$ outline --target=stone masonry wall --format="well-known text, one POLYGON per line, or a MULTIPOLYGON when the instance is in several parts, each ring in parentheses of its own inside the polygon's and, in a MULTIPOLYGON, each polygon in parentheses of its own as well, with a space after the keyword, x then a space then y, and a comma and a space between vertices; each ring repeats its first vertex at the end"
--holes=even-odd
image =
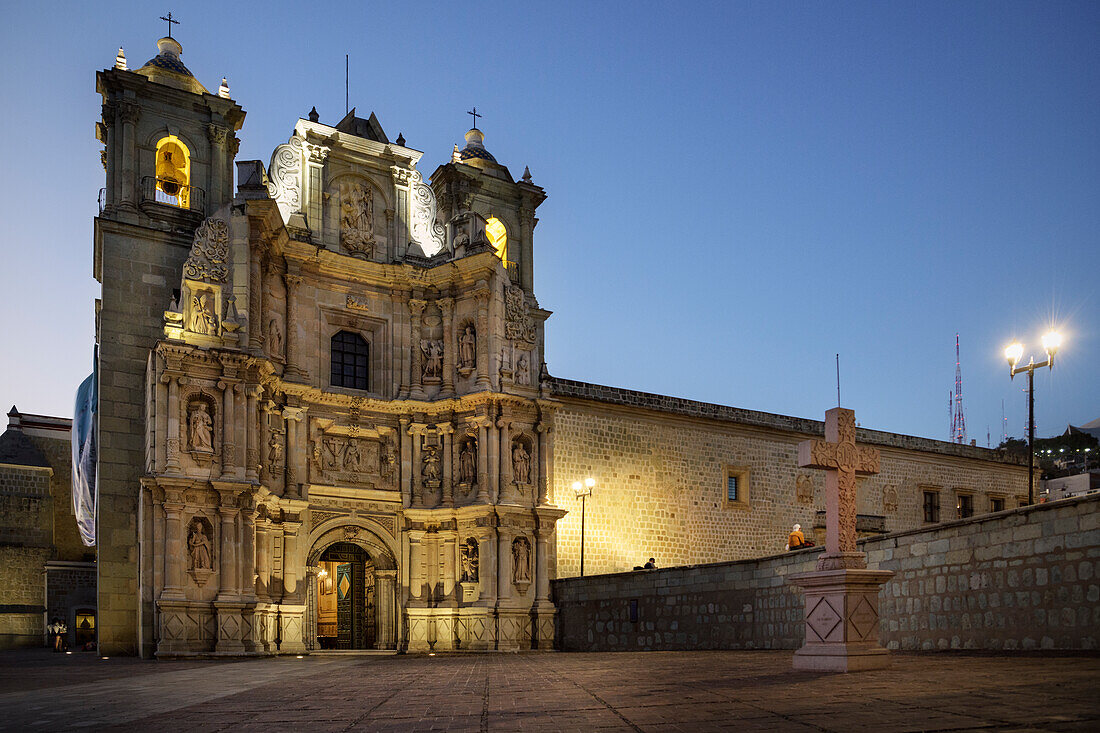
MULTIPOLYGON (((570 513, 558 523, 558 578, 579 574, 581 507, 570 486, 591 475, 598 482, 592 496, 586 500, 585 535, 585 569, 589 574, 627 571, 652 556, 663 566, 734 560, 782 552, 791 524, 799 522, 809 538, 819 510, 824 510, 824 472, 797 468, 797 445, 801 440, 824 435, 821 422, 557 379, 552 380, 553 395, 563 403, 555 417, 553 502, 570 513), (726 501, 727 467, 748 469, 748 505, 726 501)), ((913 529, 923 525, 922 502, 924 490, 939 491, 943 521, 956 518, 956 496, 961 493, 972 494, 975 513, 990 512, 992 498, 1004 499, 1006 508, 1016 507, 1026 496, 1026 467, 1007 461, 998 451, 862 429, 857 438, 881 450, 881 473, 860 480, 858 513, 884 517, 886 532, 913 529)))
MULTIPOLYGON (((1088 496, 1006 511, 861 541, 871 566, 897 573, 880 594, 882 643, 892 649, 1097 649, 1100 616, 1100 496, 1088 496)), ((556 580, 552 590, 558 609, 559 648, 570 651, 797 648, 804 642, 802 592, 786 584, 786 575, 814 569, 820 547, 761 559, 556 580)))
POLYGON ((163 314, 179 282, 182 265, 189 252, 191 235, 166 233, 99 219, 96 231, 102 242, 97 260, 103 285, 99 335, 99 449, 97 550, 99 629, 100 649, 107 654, 135 654, 140 643, 151 643, 150 609, 139 609, 137 516, 139 481, 145 469, 144 385, 147 358, 157 339, 163 335, 163 314), (143 619, 139 632, 139 610, 143 619))
POLYGON ((0 649, 28 646, 39 646, 45 643, 43 613, 45 606, 45 587, 43 567, 50 554, 49 547, 33 547, 1 546, 0 551, 0 586, 3 590, 0 600, 0 649))

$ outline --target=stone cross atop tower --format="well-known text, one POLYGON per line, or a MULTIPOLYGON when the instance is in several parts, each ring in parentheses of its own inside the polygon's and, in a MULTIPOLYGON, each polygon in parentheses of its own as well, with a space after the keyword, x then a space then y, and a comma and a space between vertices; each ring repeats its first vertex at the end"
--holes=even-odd
POLYGON ((825 432, 826 440, 809 440, 799 443, 799 466, 826 470, 826 551, 817 564, 819 570, 867 567, 863 555, 856 550, 856 503, 857 475, 871 475, 879 472, 879 451, 873 448, 856 444, 854 411, 838 407, 826 411, 825 432))

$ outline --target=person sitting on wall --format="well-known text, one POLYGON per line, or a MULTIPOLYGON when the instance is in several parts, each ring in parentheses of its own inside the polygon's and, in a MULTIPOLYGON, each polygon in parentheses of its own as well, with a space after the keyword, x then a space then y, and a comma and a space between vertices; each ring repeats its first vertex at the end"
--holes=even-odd
POLYGON ((800 524, 795 523, 788 537, 788 542, 785 548, 786 550, 791 551, 804 548, 808 546, 801 530, 800 524))
POLYGON ((650 557, 643 567, 643 569, 649 570, 650 569, 657 569, 657 565, 654 558, 650 557))

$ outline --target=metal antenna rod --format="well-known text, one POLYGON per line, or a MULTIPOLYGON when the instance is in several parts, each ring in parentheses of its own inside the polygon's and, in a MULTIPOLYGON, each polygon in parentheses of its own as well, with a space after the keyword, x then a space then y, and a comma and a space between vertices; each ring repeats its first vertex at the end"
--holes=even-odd
POLYGON ((841 391, 840 380, 839 359, 839 355, 837 352, 836 357, 836 366, 837 388, 837 406, 840 407, 841 405, 841 391))
POLYGON ((345 59, 346 63, 345 70, 345 115, 347 115, 349 111, 349 71, 350 67, 349 54, 345 54, 345 59))

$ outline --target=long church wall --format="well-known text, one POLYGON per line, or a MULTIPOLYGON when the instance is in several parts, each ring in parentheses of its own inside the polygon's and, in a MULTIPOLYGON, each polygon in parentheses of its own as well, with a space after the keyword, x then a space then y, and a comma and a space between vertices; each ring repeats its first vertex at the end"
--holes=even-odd
MULTIPOLYGON (((797 443, 823 434, 822 422, 720 406, 554 378, 550 384, 555 398, 563 402, 555 417, 554 502, 570 512, 558 523, 557 578, 580 574, 581 504, 570 488, 573 482, 591 476, 597 481, 593 495, 585 500, 585 573, 613 573, 632 569, 653 556, 661 567, 758 557, 782 551, 792 524, 800 523, 809 538, 824 509, 824 472, 798 468, 797 443), (741 471, 741 490, 749 492, 747 502, 727 501, 727 470, 741 471)), ((1027 468, 1006 461, 998 451, 863 429, 857 438, 881 451, 881 473, 860 480, 858 512, 889 533, 923 526, 923 491, 939 491, 942 521, 956 518, 956 496, 971 495, 975 513, 989 512, 992 498, 1004 499, 1006 509, 1018 506, 1027 496, 1027 468)))
MULTIPOLYGON (((896 573, 880 592, 880 637, 886 648, 909 650, 979 649, 1096 649, 1100 636, 1100 496, 1093 495, 985 515, 860 541, 870 566, 896 573)), ((566 651, 623 651, 698 649, 797 649, 804 641, 802 592, 785 582, 788 575, 815 569, 820 547, 752 560, 560 579, 552 584, 558 611, 558 644, 566 651)))

